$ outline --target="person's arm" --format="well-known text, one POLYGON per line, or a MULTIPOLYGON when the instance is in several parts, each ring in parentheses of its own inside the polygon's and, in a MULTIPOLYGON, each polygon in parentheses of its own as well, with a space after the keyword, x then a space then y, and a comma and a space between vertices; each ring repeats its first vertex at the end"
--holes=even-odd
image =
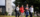
POLYGON ((33 14, 34 12, 34 7, 33 9, 33 14))
POLYGON ((24 8, 23 6, 23 9, 25 12, 24 8))
POLYGON ((21 7, 20 10, 21 12, 21 7))
POLYGON ((29 11, 29 8, 28 9, 29 11))
POLYGON ((31 7, 28 9, 31 10, 31 7))

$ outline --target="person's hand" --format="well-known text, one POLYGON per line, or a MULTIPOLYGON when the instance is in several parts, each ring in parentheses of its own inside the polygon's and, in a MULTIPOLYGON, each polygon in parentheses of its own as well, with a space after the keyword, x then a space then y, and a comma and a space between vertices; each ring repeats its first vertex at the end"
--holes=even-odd
POLYGON ((22 10, 23 10, 23 9, 22 8, 22 10))
POLYGON ((24 11, 25 11, 25 10, 24 9, 24 11))

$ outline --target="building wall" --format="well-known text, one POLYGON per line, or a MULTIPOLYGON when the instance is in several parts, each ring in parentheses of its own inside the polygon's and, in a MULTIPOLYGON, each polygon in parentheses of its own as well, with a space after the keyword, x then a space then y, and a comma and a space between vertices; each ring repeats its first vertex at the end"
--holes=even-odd
POLYGON ((12 12, 12 5, 11 2, 12 4, 11 0, 6 0, 6 11, 8 12, 12 12))

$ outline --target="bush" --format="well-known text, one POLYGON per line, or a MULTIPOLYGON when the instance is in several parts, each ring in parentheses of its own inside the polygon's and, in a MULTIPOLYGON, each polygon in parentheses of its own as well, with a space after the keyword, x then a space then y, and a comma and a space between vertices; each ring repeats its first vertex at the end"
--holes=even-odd
POLYGON ((6 15, 8 15, 8 12, 6 12, 6 15))

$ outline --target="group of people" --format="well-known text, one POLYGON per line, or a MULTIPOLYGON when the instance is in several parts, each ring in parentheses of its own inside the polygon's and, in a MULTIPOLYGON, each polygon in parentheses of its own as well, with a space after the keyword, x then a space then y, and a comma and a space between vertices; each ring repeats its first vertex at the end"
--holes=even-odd
POLYGON ((21 13, 21 17, 23 17, 23 14, 25 11, 26 17, 28 17, 30 13, 30 16, 31 17, 32 17, 33 10, 33 6, 32 4, 30 8, 29 9, 28 5, 27 3, 25 7, 22 5, 19 9, 19 4, 16 8, 16 17, 17 17, 18 14, 18 17, 20 16, 20 12, 21 13))

